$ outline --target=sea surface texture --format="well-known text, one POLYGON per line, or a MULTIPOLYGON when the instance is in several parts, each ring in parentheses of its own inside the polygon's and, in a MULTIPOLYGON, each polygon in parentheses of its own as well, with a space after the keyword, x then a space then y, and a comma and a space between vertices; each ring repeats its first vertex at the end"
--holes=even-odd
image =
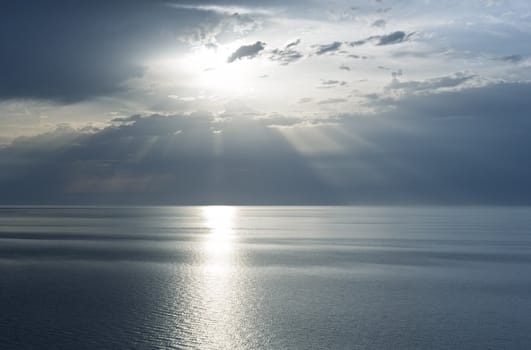
POLYGON ((0 215, 0 349, 401 349, 531 349, 531 208, 254 207, 1 207, 0 215))

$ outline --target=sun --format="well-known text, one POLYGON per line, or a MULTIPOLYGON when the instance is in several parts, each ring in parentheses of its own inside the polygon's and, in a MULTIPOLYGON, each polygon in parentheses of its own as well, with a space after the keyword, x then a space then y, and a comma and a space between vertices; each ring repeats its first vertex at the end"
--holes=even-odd
POLYGON ((200 47, 193 50, 187 55, 183 56, 183 66, 195 77, 194 81, 198 88, 214 91, 219 93, 237 95, 245 93, 252 89, 252 79, 258 74, 255 67, 244 60, 237 61, 229 63, 227 59, 233 50, 229 47, 219 47, 215 49, 200 47))

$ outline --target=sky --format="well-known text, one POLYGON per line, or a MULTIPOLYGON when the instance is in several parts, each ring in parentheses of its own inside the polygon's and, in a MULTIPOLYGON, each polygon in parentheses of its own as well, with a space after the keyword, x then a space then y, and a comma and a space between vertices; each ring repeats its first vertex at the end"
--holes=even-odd
POLYGON ((106 1, 30 0, 3 2, 0 19, 0 204, 207 204, 512 205, 531 204, 531 27, 531 4, 527 1, 482 0, 460 1, 402 0, 352 1, 234 1, 126 0, 106 1))

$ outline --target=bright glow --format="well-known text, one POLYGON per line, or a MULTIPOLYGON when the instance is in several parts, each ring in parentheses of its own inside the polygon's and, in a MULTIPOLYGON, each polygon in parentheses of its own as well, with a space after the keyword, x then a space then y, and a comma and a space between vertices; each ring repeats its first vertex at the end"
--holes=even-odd
POLYGON ((232 230, 233 220, 235 213, 235 208, 226 206, 211 206, 203 208, 203 212, 205 220, 205 225, 210 229, 212 234, 221 235, 225 235, 230 234, 232 230))
POLYGON ((212 206, 203 208, 203 214, 205 222, 205 226, 209 228, 210 232, 206 238, 204 245, 205 260, 205 266, 210 272, 225 273, 232 267, 232 255, 234 248, 234 237, 233 232, 234 218, 237 210, 233 207, 219 206, 212 206))
POLYGON ((227 59, 237 46, 230 48, 224 48, 220 47, 215 50, 202 47, 194 49, 190 54, 183 57, 180 64, 196 76, 195 82, 198 88, 210 90, 219 93, 237 95, 247 92, 252 86, 248 78, 257 75, 256 66, 251 64, 245 60, 241 60, 228 64, 227 59))

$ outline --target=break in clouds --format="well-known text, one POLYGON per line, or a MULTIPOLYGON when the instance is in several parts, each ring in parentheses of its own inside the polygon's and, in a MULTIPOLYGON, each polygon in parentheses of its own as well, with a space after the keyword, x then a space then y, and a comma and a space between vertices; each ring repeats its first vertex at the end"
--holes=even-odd
POLYGON ((0 14, 2 55, 0 59, 0 197, 3 203, 125 203, 202 204, 207 203, 262 204, 370 204, 419 203, 442 204, 530 204, 530 167, 525 154, 530 147, 529 97, 531 74, 530 48, 521 44, 530 41, 529 3, 521 1, 489 1, 429 3, 422 1, 341 1, 334 4, 314 1, 215 1, 92 1, 83 3, 55 0, 6 3, 0 14))

